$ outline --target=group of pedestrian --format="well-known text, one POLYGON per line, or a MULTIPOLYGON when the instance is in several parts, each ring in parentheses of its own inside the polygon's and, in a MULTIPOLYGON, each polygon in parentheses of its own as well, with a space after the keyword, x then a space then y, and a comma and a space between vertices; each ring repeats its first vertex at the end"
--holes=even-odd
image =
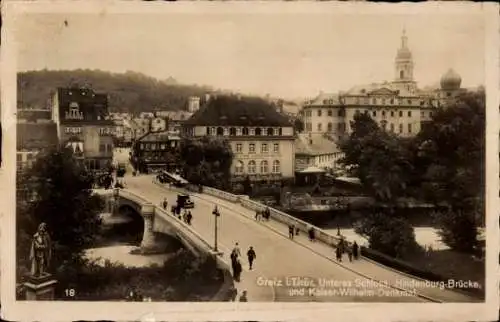
MULTIPOLYGON (((240 259, 241 255, 241 251, 238 243, 236 242, 234 247, 230 255, 233 274, 234 280, 240 283, 241 279, 242 265, 240 259)), ((252 246, 250 246, 247 252, 247 257, 249 266, 249 270, 253 270, 253 263, 256 258, 256 253, 252 246)))
POLYGON ((260 221, 263 219, 266 221, 269 221, 270 217, 270 211, 269 207, 266 207, 265 209, 261 211, 257 210, 255 214, 255 220, 260 221))
POLYGON ((351 247, 348 244, 342 237, 339 242, 338 242, 335 250, 336 254, 336 259, 340 262, 342 262, 342 258, 344 253, 347 253, 349 261, 352 262, 353 258, 356 260, 359 258, 359 247, 356 241, 355 240, 351 247))

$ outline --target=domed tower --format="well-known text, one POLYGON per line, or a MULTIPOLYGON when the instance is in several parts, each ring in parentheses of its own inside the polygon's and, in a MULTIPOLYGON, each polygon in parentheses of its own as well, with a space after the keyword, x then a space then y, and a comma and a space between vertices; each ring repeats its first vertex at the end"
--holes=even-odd
POLYGON ((398 50, 395 60, 395 79, 394 83, 397 84, 400 89, 404 91, 413 92, 416 88, 416 83, 413 77, 414 64, 412 54, 408 46, 408 38, 404 29, 401 39, 401 46, 398 50))
POLYGON ((446 73, 442 76, 440 81, 441 89, 446 92, 453 92, 459 90, 461 85, 461 81, 462 81, 461 77, 457 72, 450 68, 446 73))

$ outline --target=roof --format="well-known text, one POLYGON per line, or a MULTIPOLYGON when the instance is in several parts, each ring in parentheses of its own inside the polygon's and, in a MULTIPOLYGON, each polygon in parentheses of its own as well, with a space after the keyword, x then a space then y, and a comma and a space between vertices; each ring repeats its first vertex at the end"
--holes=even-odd
POLYGON ((58 144, 57 127, 55 123, 51 122, 52 123, 17 123, 17 150, 32 150, 43 149, 58 144))
POLYGON ((189 119, 193 114, 194 113, 182 110, 177 110, 175 111, 158 111, 157 110, 156 115, 160 117, 165 117, 173 121, 184 121, 189 119))
POLYGON ((288 118, 276 111, 275 107, 261 98, 228 96, 218 96, 209 101, 207 105, 193 114, 189 120, 184 123, 188 125, 213 126, 287 126, 292 126, 288 118))
POLYGON ((320 93, 317 97, 309 101, 306 105, 339 105, 341 104, 340 99, 338 94, 328 93, 320 93))
POLYGON ((326 171, 317 167, 313 166, 309 167, 301 171, 298 172, 300 173, 322 173, 326 172, 326 171))
POLYGON ((319 155, 331 154, 341 152, 336 143, 322 135, 310 135, 302 133, 300 135, 299 133, 295 142, 296 150, 295 154, 310 155, 312 156, 319 155))
POLYGON ((138 139, 138 141, 142 141, 159 142, 180 140, 180 138, 178 135, 174 135, 170 132, 164 131, 160 132, 152 132, 145 134, 145 135, 138 139))

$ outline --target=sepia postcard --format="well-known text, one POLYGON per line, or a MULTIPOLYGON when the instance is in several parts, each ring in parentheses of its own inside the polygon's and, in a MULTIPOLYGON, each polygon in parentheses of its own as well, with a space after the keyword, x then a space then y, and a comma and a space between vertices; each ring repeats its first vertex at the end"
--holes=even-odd
POLYGON ((1 299, 3 319, 19 321, 117 320, 122 321, 288 321, 491 320, 498 317, 499 101, 499 25, 497 4, 441 3, 383 5, 335 3, 187 3, 155 4, 112 2, 4 2, 3 6, 1 93, 3 144, 1 183, 1 299))

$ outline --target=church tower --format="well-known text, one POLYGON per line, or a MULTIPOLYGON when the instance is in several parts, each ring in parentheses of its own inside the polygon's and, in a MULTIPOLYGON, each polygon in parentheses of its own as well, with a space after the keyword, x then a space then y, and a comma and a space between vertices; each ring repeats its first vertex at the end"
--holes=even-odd
POLYGON ((398 50, 395 60, 395 78, 394 83, 398 89, 403 92, 415 93, 416 87, 416 83, 413 78, 414 64, 411 51, 408 47, 408 38, 404 29, 401 39, 401 46, 398 50))

